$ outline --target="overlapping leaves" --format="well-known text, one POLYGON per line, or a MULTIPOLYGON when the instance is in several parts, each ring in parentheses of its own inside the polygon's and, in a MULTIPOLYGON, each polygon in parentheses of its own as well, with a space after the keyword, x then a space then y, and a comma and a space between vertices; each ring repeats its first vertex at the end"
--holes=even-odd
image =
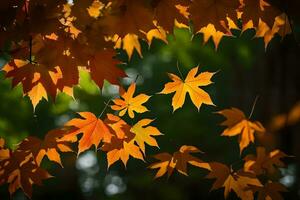
POLYGON ((140 40, 151 42, 154 37, 166 41, 166 33, 172 34, 174 26, 187 27, 192 24, 194 32, 203 34, 206 43, 211 37, 217 47, 223 36, 232 36, 231 29, 238 29, 242 31, 251 28, 256 30, 256 37, 263 37, 266 44, 277 34, 284 36, 292 31, 286 14, 265 0, 222 0, 218 1, 208 0, 153 0, 149 1, 143 0, 111 0, 107 1, 91 0, 78 0, 71 4, 64 0, 53 1, 49 0, 31 0, 27 1, 7 1, 0 4, 0 10, 2 14, 0 22, 0 49, 9 42, 11 47, 8 53, 11 55, 11 60, 5 69, 7 76, 13 79, 13 85, 22 84, 24 88, 24 94, 29 96, 35 108, 41 99, 50 97, 55 98, 58 90, 72 95, 72 87, 78 83, 78 66, 84 66, 90 71, 92 79, 101 87, 106 79, 113 84, 119 84, 118 79, 126 76, 123 70, 116 66, 120 63, 114 59, 114 48, 121 48, 126 51, 130 60, 135 48, 142 57, 140 40), (243 22, 241 27, 237 26, 239 19, 243 22), (168 14, 164 13, 167 8, 168 14))

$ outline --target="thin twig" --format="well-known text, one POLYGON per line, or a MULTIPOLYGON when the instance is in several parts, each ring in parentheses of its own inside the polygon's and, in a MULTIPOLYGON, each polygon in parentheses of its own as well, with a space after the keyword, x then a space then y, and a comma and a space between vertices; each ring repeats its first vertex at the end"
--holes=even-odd
POLYGON ((254 111, 257 101, 259 97, 259 95, 257 95, 252 106, 252 108, 250 114, 248 118, 250 119, 254 111))
POLYGON ((139 74, 137 74, 136 79, 135 77, 134 83, 136 83, 139 77, 139 74))
POLYGON ((178 71, 180 75, 182 80, 184 79, 180 69, 179 66, 179 64, 177 60, 177 65, 176 66, 178 71))
POLYGON ((102 111, 98 117, 99 119, 101 117, 108 106, 110 102, 112 99, 108 99, 110 100, 106 103, 105 102, 105 106, 102 111))

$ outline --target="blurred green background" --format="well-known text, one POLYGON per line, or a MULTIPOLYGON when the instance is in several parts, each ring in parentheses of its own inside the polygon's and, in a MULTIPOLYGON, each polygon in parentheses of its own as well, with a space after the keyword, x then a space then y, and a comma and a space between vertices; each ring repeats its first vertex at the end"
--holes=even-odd
MULTIPOLYGON (((156 39, 149 48, 146 43, 141 41, 142 45, 143 59, 135 52, 132 59, 128 61, 126 54, 120 50, 119 59, 127 63, 119 67, 125 69, 129 78, 122 80, 125 88, 139 75, 137 82, 137 91, 153 96, 146 104, 150 112, 138 115, 133 121, 125 117, 126 122, 134 123, 143 118, 151 118, 156 120, 152 123, 165 135, 157 138, 161 149, 146 147, 146 163, 130 158, 126 170, 121 162, 117 162, 107 171, 106 158, 103 152, 88 151, 80 155, 78 159, 74 153, 63 153, 63 168, 46 160, 43 165, 55 178, 44 181, 44 186, 40 187, 34 186, 33 200, 54 200, 58 199, 89 200, 165 199, 169 200, 194 199, 223 199, 223 189, 210 192, 213 180, 204 179, 208 171, 190 166, 188 178, 175 172, 169 179, 165 177, 153 181, 155 172, 146 167, 155 160, 150 156, 160 152, 174 153, 182 145, 194 145, 206 153, 198 156, 206 161, 216 161, 225 163, 229 165, 235 163, 234 169, 241 167, 238 143, 235 137, 229 138, 219 136, 223 129, 219 124, 224 119, 213 112, 226 108, 235 107, 239 108, 249 115, 255 98, 259 96, 252 119, 259 120, 267 127, 273 117, 279 114, 288 112, 300 99, 300 64, 299 29, 283 39, 275 37, 265 51, 263 39, 253 39, 254 31, 249 30, 242 34, 237 31, 236 38, 223 38, 217 51, 211 41, 204 46, 201 35, 192 36, 188 30, 176 29, 174 35, 168 37, 168 45, 156 39), (213 78, 214 84, 204 88, 212 98, 217 107, 203 105, 198 113, 188 96, 183 107, 172 114, 171 100, 173 95, 160 95, 156 93, 162 90, 165 83, 169 81, 167 72, 179 74, 176 67, 177 61, 184 77, 192 67, 199 65, 201 72, 205 71, 218 72, 213 78)), ((80 71, 80 84, 74 89, 74 99, 64 94, 60 94, 55 102, 42 100, 34 112, 29 97, 23 97, 21 85, 12 89, 10 80, 4 79, 4 73, 0 71, 0 137, 6 138, 7 144, 11 148, 27 136, 32 135, 43 138, 47 131, 61 126, 68 120, 76 116, 77 111, 88 111, 98 114, 102 111, 107 101, 118 94, 118 88, 107 83, 101 91, 91 80, 87 72, 80 71)), ((295 157, 287 160, 288 168, 282 170, 282 176, 280 182, 288 187, 289 193, 284 194, 285 199, 300 199, 300 182, 299 178, 300 150, 300 127, 299 123, 283 128, 277 132, 269 133, 274 140, 272 145, 295 157)), ((7 186, 0 186, 0 199, 9 199, 7 186)), ((19 190, 13 197, 14 200, 28 199, 19 190)), ((255 146, 251 145, 242 155, 255 152, 255 146)), ((2 56, 0 65, 4 65, 7 57, 2 56)), ((228 199, 236 199, 235 193, 231 193, 228 199)), ((114 112, 108 108, 105 112, 114 112)))

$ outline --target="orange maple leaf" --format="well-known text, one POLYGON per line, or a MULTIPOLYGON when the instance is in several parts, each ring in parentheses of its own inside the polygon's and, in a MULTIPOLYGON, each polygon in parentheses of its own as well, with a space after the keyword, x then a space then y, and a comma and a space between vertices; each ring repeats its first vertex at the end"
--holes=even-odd
POLYGON ((173 112, 184 105, 185 99, 187 93, 189 94, 193 103, 196 107, 197 107, 198 111, 203 103, 209 105, 214 105, 208 93, 198 87, 202 86, 206 86, 212 84, 211 80, 212 76, 216 73, 206 72, 204 72, 199 74, 196 76, 199 67, 193 67, 195 68, 191 69, 185 79, 186 80, 183 80, 176 75, 170 73, 168 74, 170 78, 173 82, 168 82, 170 83, 165 84, 164 89, 159 93, 162 94, 167 94, 175 92, 175 94, 172 99, 173 112))
POLYGON ((109 113, 108 112, 107 117, 104 121, 105 124, 111 128, 113 133, 119 138, 125 138, 128 133, 129 131, 130 133, 131 126, 129 125, 123 120, 119 117, 115 115, 109 113))
POLYGON ((173 153, 173 155, 172 155, 168 153, 161 153, 154 156, 159 162, 151 164, 148 168, 153 169, 159 169, 154 178, 158 178, 162 176, 167 173, 168 177, 173 173, 174 169, 178 171, 180 173, 184 175, 188 176, 187 171, 187 165, 188 163, 194 166, 210 170, 210 168, 209 164, 203 161, 198 158, 191 155, 189 154, 192 153, 197 153, 201 152, 197 147, 184 145, 179 149, 179 151, 173 153))
POLYGON ((139 159, 144 161, 143 155, 140 150, 138 146, 135 145, 133 140, 129 138, 125 138, 121 139, 117 137, 112 137, 111 142, 109 143, 104 143, 101 149, 106 152, 107 152, 107 156, 108 168, 117 161, 120 160, 122 161, 125 167, 126 167, 128 161, 130 156, 135 157, 133 158, 139 159))
POLYGON ((124 116, 127 111, 128 113, 128 114, 130 118, 134 118, 134 112, 141 113, 148 111, 148 110, 145 106, 141 105, 146 102, 147 102, 150 97, 150 96, 144 94, 140 94, 135 97, 133 97, 136 88, 136 84, 134 83, 133 83, 129 86, 128 90, 121 95, 122 99, 117 98, 112 101, 116 104, 111 106, 111 108, 114 110, 120 111, 119 114, 119 116, 124 116))
POLYGON ((207 176, 206 178, 211 179, 216 179, 211 189, 211 190, 215 190, 224 187, 224 197, 227 198, 229 194, 232 190, 237 194, 237 196, 243 200, 253 200, 253 193, 250 189, 249 185, 260 186, 262 186, 259 180, 253 174, 240 171, 236 172, 232 171, 232 169, 230 169, 225 165, 221 163, 215 162, 209 163, 209 164, 211 168, 211 171, 207 176))
POLYGON ((110 142, 104 142, 104 143, 101 149, 106 152, 107 152, 107 156, 108 168, 117 161, 120 160, 122 161, 125 167, 126 167, 128 161, 130 156, 144 161, 143 155, 140 150, 140 149, 134 142, 134 133, 131 132, 131 127, 123 120, 117 116, 111 114, 107 114, 107 118, 104 120, 107 125, 111 128, 113 135, 110 142))
POLYGON ((246 117, 242 111, 236 108, 232 108, 230 109, 225 109, 218 112, 217 113, 222 115, 227 118, 226 119, 225 121, 220 124, 223 126, 227 126, 227 128, 223 131, 222 136, 227 136, 231 137, 234 136, 239 135, 239 141, 240 153, 242 152, 244 148, 248 146, 250 142, 254 142, 254 133, 256 132, 261 133, 265 132, 265 130, 261 123, 257 121, 253 122, 246 118, 246 117))
POLYGON ((25 151, 29 153, 32 153, 37 165, 40 166, 41 163, 44 157, 47 156, 49 160, 53 161, 61 165, 62 167, 62 164, 59 152, 72 152, 72 150, 69 146, 67 142, 61 141, 58 140, 62 137, 63 137, 66 132, 66 131, 61 130, 57 129, 56 130, 52 130, 47 133, 43 141, 38 138, 34 137, 31 136, 24 139, 18 146, 18 150, 23 151, 25 151))
POLYGON ((105 123, 100 119, 96 117, 93 113, 87 112, 80 112, 78 113, 82 118, 75 118, 69 121, 64 125, 67 127, 72 127, 73 129, 66 134, 66 135, 61 138, 61 141, 72 141, 72 142, 76 141, 77 135, 81 134, 82 133, 83 134, 79 141, 78 148, 78 154, 88 149, 93 145, 97 148, 101 141, 108 142, 110 142, 112 135, 109 129, 105 123))

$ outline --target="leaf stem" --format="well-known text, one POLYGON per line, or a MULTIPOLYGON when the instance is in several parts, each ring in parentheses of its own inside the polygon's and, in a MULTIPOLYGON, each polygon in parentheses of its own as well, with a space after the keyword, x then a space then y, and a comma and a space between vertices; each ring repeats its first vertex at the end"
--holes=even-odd
POLYGON ((109 101, 105 103, 105 106, 102 111, 98 117, 99 119, 103 114, 104 112, 107 108, 109 104, 112 99, 109 99, 109 101))
POLYGON ((176 66, 182 80, 184 79, 181 71, 179 67, 179 65, 178 60, 176 66))
POLYGON ((134 83, 136 83, 140 75, 138 73, 134 81, 134 83))
POLYGON ((252 117, 256 104, 259 97, 259 96, 258 94, 255 98, 255 99, 252 106, 251 111, 248 118, 249 119, 252 117))

